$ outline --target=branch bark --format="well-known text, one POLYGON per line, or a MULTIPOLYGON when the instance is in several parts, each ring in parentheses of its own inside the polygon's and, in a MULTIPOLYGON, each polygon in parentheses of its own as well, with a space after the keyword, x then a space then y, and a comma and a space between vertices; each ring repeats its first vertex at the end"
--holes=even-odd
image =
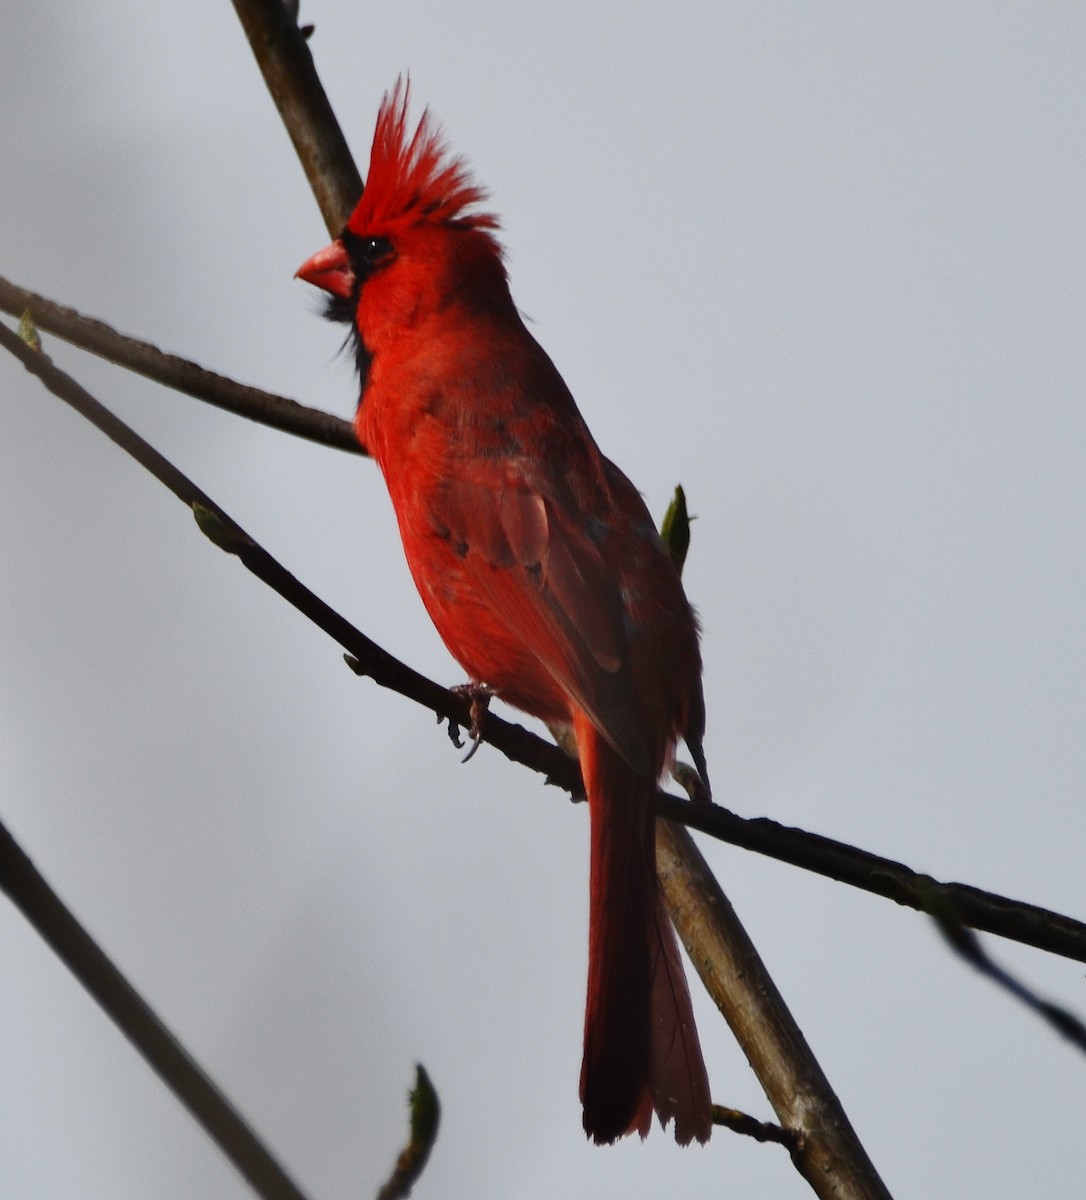
POLYGON ((15 316, 29 311, 36 326, 98 356, 180 392, 246 418, 328 446, 358 454, 364 453, 348 421, 300 404, 291 399, 254 388, 208 370, 187 359, 161 351, 152 344, 118 332, 103 321, 85 315, 0 277, 0 309, 15 316))
POLYGON ((284 0, 232 0, 269 91, 279 111, 331 235, 338 237, 362 191, 362 180, 314 66, 310 50, 284 0))
POLYGON ((902 863, 809 831, 783 825, 768 818, 743 818, 718 805, 693 805, 662 793, 656 802, 659 814, 734 845, 828 877, 927 914, 948 913, 959 924, 1017 941, 1079 962, 1086 962, 1086 923, 1027 902, 1006 897, 960 882, 941 882, 902 863))
POLYGON ((306 1200, 305 1195, 205 1073, 82 927, 30 861, 4 826, 0 824, 0 887, 137 1049, 263 1200, 306 1200))
POLYGON ((705 986, 739 1041, 783 1128, 790 1134, 789 1148, 795 1166, 820 1200, 841 1200, 863 1197, 869 1200, 889 1200, 890 1195, 854 1131, 845 1112, 725 894, 687 832, 668 820, 657 821, 656 845, 658 869, 672 919, 705 986))

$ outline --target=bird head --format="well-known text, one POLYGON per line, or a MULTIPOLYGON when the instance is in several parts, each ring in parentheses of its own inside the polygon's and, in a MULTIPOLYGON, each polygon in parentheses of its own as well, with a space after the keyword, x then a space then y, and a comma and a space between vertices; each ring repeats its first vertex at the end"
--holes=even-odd
POLYGON ((340 237, 309 258, 295 275, 329 293, 327 316, 352 325, 359 340, 359 363, 363 367, 385 338, 398 335, 451 304, 485 300, 508 302, 508 290, 500 245, 493 234, 499 223, 494 215, 476 210, 487 194, 473 180, 463 159, 449 155, 442 133, 427 108, 411 134, 408 127, 409 84, 400 78, 379 109, 365 188, 340 237))

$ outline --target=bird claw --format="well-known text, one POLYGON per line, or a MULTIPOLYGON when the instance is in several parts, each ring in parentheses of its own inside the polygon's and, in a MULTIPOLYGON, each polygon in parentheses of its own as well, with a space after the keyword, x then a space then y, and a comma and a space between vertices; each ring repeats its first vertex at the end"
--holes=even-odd
MULTIPOLYGON (((469 700, 471 724, 468 733, 471 745, 461 762, 466 763, 473 757, 482 741, 483 730, 490 700, 495 694, 493 689, 487 684, 474 682, 450 688, 452 692, 469 700)), ((453 740, 459 749, 463 744, 458 736, 453 740)), ((450 720, 450 732, 455 727, 450 720)))
POLYGON ((694 767, 682 762, 676 762, 672 769, 672 776, 686 792, 691 802, 713 804, 711 792, 704 778, 694 767))
POLYGON ((447 733, 452 744, 458 749, 463 748, 464 743, 460 736, 460 727, 453 717, 449 716, 448 718, 439 713, 437 716, 437 722, 440 726, 442 722, 447 720, 447 733))

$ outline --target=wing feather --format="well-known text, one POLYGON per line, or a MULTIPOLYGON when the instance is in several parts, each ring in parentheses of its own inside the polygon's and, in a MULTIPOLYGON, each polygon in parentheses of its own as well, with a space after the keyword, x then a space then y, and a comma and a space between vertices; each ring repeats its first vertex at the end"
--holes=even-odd
POLYGON ((636 771, 653 770, 631 700, 626 633, 620 589, 585 525, 565 515, 576 508, 545 494, 543 486, 534 486, 508 462, 476 463, 472 478, 450 482, 443 495, 442 524, 461 553, 463 568, 481 594, 485 595, 507 630, 522 641, 575 703, 584 710, 601 734, 636 771))

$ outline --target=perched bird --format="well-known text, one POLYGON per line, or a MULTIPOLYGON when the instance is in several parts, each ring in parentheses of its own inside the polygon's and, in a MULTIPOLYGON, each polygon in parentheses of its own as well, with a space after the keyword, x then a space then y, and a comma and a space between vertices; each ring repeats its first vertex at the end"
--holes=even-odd
POLYGON ((362 389, 355 422, 356 435, 384 474, 414 584, 445 644, 476 687, 546 721, 573 729, 589 806, 591 824, 589 966, 580 1091, 585 1132, 599 1144, 649 1130, 654 1110, 680 1143, 708 1139, 712 1123, 708 1083, 677 943, 656 877, 653 803, 657 785, 683 737, 707 786, 702 744, 704 713, 697 625, 678 575, 638 492, 618 468, 601 454, 556 367, 525 327, 510 293, 494 216, 477 209, 485 197, 460 158, 451 157, 427 110, 412 133, 408 126, 408 88, 401 79, 380 106, 364 192, 340 237, 304 263, 297 275, 330 293, 329 316, 350 324, 362 389))

